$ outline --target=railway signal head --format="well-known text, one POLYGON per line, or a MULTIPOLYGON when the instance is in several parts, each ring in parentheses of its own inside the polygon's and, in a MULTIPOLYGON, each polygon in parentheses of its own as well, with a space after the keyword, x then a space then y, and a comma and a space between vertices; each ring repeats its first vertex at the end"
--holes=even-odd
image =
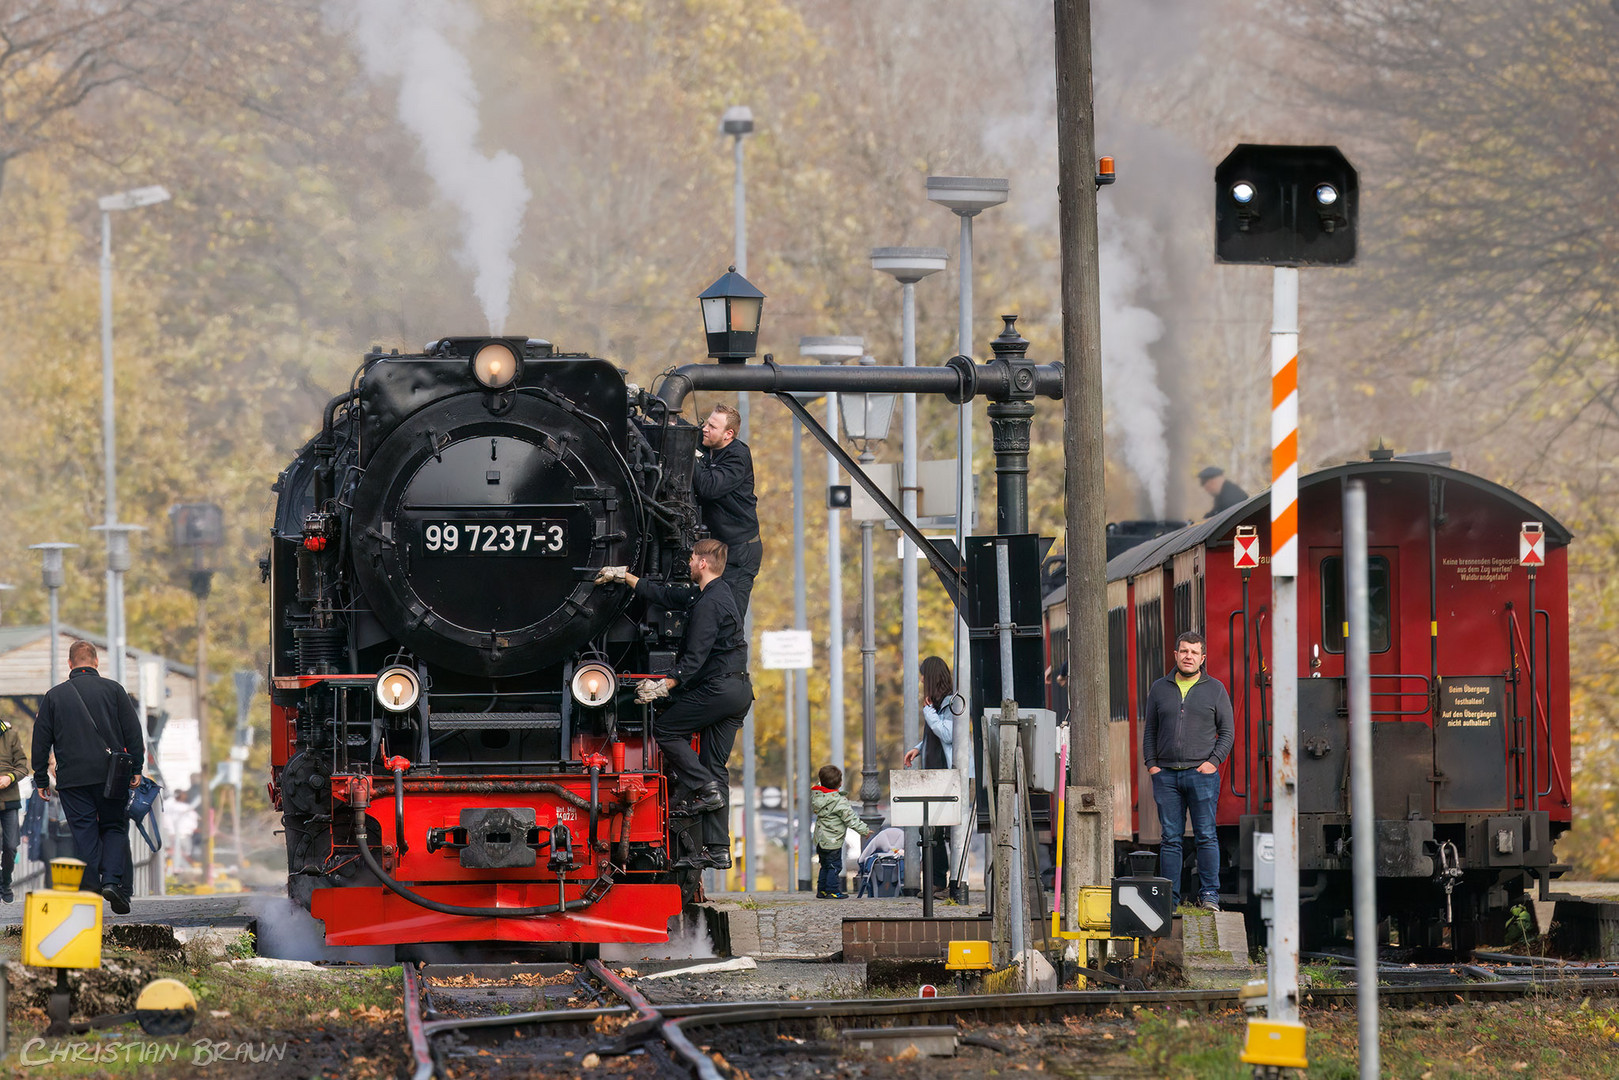
POLYGON ((1216 256, 1220 262, 1292 266, 1350 264, 1355 259, 1358 200, 1358 173, 1337 148, 1329 146, 1287 146, 1243 144, 1234 149, 1216 168, 1216 256))
POLYGON ((699 295, 707 341, 708 355, 722 363, 743 363, 757 354, 757 340, 762 314, 764 294, 737 272, 734 266, 699 295))

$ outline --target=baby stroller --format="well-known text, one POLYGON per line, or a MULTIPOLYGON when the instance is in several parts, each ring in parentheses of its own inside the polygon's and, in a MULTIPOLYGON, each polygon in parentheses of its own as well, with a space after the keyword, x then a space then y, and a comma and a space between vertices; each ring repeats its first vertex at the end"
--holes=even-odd
POLYGON ((860 868, 858 897, 896 897, 901 895, 905 873, 904 854, 897 852, 877 852, 863 860, 860 868))

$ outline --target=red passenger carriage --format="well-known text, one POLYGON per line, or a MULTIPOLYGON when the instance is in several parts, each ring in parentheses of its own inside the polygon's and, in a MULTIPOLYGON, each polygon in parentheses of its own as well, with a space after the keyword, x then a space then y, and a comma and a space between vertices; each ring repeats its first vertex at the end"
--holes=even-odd
MULTIPOLYGON (((1341 499, 1345 481, 1363 479, 1368 495, 1374 784, 1379 911, 1392 938, 1406 945, 1455 945, 1499 937, 1506 916, 1532 882, 1544 885, 1566 868, 1554 862, 1553 843, 1571 824, 1569 701, 1567 530, 1523 496, 1479 477, 1431 462, 1381 457, 1311 473, 1300 481, 1298 765, 1301 892, 1306 941, 1341 937, 1347 926, 1351 873, 1341 499), (1519 563, 1519 531, 1528 521, 1544 528, 1544 564, 1533 572, 1519 563)), ((1209 672, 1229 686, 1235 711, 1237 743, 1223 768, 1218 816, 1222 900, 1258 919, 1252 884, 1252 833, 1269 829, 1271 688, 1269 559, 1250 572, 1233 568, 1233 544, 1239 530, 1257 530, 1260 553, 1269 552, 1268 491, 1214 517, 1141 544, 1109 561, 1110 697, 1116 840, 1122 848, 1160 840, 1160 826, 1139 749, 1146 688, 1169 668, 1175 637, 1190 628, 1206 634, 1209 672)), ((1047 610, 1053 636, 1066 632, 1061 602, 1047 610)))

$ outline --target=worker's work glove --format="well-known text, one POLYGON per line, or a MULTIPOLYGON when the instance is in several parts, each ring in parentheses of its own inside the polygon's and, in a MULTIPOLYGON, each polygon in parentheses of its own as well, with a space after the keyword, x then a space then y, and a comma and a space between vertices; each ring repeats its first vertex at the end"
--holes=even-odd
POLYGON ((669 696, 669 688, 666 679, 643 679, 637 688, 635 696, 637 703, 644 705, 669 696))
POLYGON ((598 572, 594 580, 594 584, 623 584, 627 582, 628 566, 604 566, 598 572))

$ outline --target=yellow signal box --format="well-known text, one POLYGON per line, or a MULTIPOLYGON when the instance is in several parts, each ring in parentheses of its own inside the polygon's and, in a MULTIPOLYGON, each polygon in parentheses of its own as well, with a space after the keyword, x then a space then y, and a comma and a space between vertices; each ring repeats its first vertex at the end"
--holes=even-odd
POLYGON ((30 966, 81 969, 100 968, 104 901, 100 895, 78 890, 86 864, 76 859, 58 859, 51 863, 52 889, 29 892, 25 898, 23 929, 23 963, 30 966))
POLYGON ((1308 1066, 1306 1054, 1306 1029, 1302 1023, 1268 1019, 1250 1018, 1247 1025, 1246 1046, 1239 1056, 1243 1063, 1277 1068, 1304 1069, 1308 1066))
POLYGON ((963 972, 970 971, 988 971, 993 969, 990 954, 990 943, 986 941, 952 941, 948 943, 946 970, 963 972))

